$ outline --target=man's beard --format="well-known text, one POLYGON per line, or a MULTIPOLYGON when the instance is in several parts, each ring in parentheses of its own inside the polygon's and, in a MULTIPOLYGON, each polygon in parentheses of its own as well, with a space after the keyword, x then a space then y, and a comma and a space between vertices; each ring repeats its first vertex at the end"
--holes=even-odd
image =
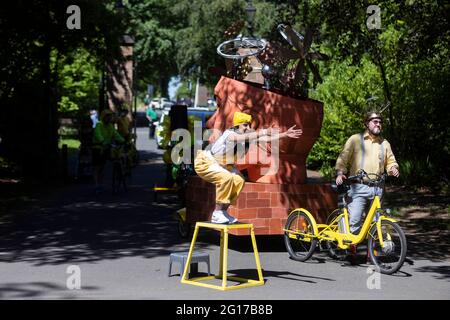
POLYGON ((371 130, 369 128, 369 131, 370 133, 375 136, 379 136, 381 133, 381 129, 379 128, 375 128, 371 130))

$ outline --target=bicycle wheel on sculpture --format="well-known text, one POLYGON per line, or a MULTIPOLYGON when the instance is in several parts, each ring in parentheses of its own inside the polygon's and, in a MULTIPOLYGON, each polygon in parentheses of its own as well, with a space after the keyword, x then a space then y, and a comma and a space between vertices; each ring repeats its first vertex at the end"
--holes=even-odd
POLYGON ((264 39, 251 38, 247 37, 242 37, 222 42, 217 48, 217 53, 225 58, 232 59, 241 59, 246 57, 253 56, 260 54, 266 47, 267 43, 264 39), (246 52, 242 52, 243 49, 246 52))
POLYGON ((384 244, 382 248, 377 230, 376 224, 373 225, 369 231, 369 239, 368 241, 369 255, 372 262, 377 268, 380 273, 387 274, 393 274, 401 268, 406 258, 407 246, 406 238, 403 231, 397 223, 387 220, 381 220, 381 232, 384 244))
POLYGON ((317 239, 314 238, 315 234, 313 223, 307 214, 297 209, 290 213, 286 222, 284 236, 284 240, 286 248, 291 258, 297 261, 306 261, 311 257, 315 250, 317 243, 317 239))

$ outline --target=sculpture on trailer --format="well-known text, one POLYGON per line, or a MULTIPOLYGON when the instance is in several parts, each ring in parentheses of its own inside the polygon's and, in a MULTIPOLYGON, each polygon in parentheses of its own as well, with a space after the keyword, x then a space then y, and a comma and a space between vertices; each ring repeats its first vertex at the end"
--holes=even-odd
POLYGON ((217 47, 217 52, 226 59, 227 76, 236 80, 241 80, 264 84, 263 88, 296 98, 307 97, 309 88, 308 77, 308 72, 312 73, 314 85, 322 82, 318 67, 313 60, 327 60, 328 56, 319 52, 311 50, 313 44, 313 40, 318 38, 318 33, 312 29, 307 29, 304 37, 289 25, 279 24, 276 28, 284 41, 272 41, 268 42, 263 39, 248 37, 238 34, 244 23, 237 22, 224 32, 228 39, 217 47), (259 75, 250 77, 251 73, 259 75))
MULTIPOLYGON (((284 234, 283 228, 288 214, 292 208, 303 207, 314 213, 315 217, 318 221, 325 221, 325 213, 336 207, 336 197, 329 184, 313 184, 307 181, 306 158, 320 134, 323 117, 323 103, 307 97, 309 71, 315 82, 321 82, 318 67, 314 64, 314 60, 326 60, 327 56, 312 50, 312 40, 318 34, 308 30, 304 37, 289 26, 279 24, 278 29, 281 36, 280 41, 270 41, 240 34, 243 23, 237 23, 225 33, 228 39, 217 47, 218 54, 225 58, 227 71, 223 71, 214 91, 218 108, 211 118, 207 121, 207 127, 213 130, 208 142, 215 142, 221 133, 232 126, 233 116, 236 112, 243 112, 252 116, 251 128, 255 130, 272 127, 285 131, 295 125, 295 129, 301 129, 303 133, 298 139, 285 139, 264 144, 251 143, 243 161, 235 166, 240 170, 246 170, 248 178, 237 203, 229 208, 230 214, 241 221, 251 221, 255 226, 255 234, 284 234)), ((187 190, 186 223, 211 219, 211 213, 215 207, 215 187, 198 177, 191 177, 187 190)), ((219 70, 212 68, 212 72, 219 70)))

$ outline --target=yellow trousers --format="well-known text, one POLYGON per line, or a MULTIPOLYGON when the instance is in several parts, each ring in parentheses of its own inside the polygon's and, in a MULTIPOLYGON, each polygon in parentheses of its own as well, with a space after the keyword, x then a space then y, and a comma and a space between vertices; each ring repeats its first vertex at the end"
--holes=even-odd
POLYGON ((230 204, 234 205, 243 187, 245 182, 244 178, 240 175, 239 171, 231 165, 223 166, 219 164, 209 151, 199 150, 194 162, 195 171, 201 178, 215 185, 216 189, 216 204, 230 204))

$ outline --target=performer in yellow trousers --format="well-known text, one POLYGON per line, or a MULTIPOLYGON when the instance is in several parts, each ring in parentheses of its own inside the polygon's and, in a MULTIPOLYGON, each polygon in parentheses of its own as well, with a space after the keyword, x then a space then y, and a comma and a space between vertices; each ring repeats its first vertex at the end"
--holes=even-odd
POLYGON ((268 142, 287 137, 294 138, 299 138, 302 133, 302 129, 294 129, 295 125, 284 132, 280 133, 270 128, 257 131, 251 130, 251 123, 252 119, 251 115, 240 112, 235 112, 233 116, 233 127, 225 131, 214 143, 210 149, 202 150, 198 151, 197 155, 194 162, 196 172, 200 177, 216 186, 216 206, 211 218, 211 222, 216 223, 236 223, 237 219, 228 214, 227 210, 230 205, 234 205, 244 185, 245 181, 241 174, 234 165, 237 159, 237 154, 236 150, 245 150, 244 143, 258 140, 268 142))

